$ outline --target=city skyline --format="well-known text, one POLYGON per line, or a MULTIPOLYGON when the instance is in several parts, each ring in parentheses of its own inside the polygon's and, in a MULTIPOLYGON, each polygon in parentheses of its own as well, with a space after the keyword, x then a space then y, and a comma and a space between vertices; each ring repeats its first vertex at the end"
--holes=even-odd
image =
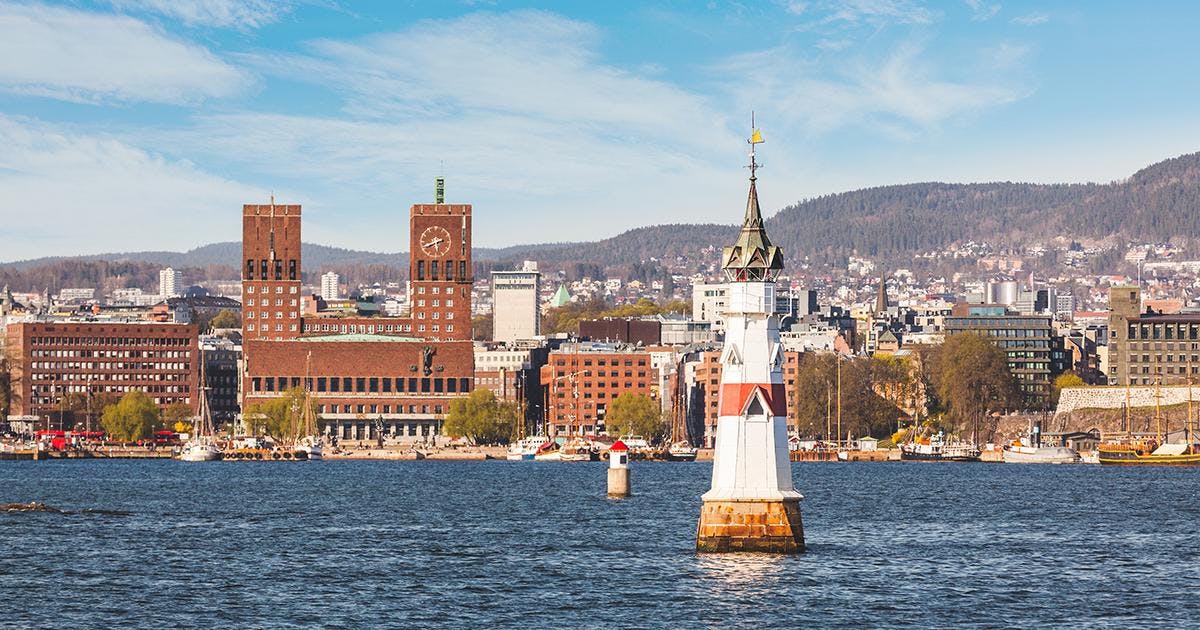
POLYGON ((446 175, 449 201, 477 205, 479 246, 597 239, 650 224, 725 222, 740 203, 749 110, 756 110, 765 135, 762 199, 768 214, 801 198, 863 187, 917 181, 1110 181, 1158 160, 1194 150, 1200 130, 1185 107, 1195 87, 1178 81, 1198 58, 1185 30, 1197 11, 1185 5, 1159 5, 1153 13, 1108 3, 1040 9, 992 2, 712 3, 700 9, 669 5, 580 7, 469 3, 412 8, 291 3, 131 2, 1 5, 0 140, 11 149, 0 159, 4 260, 151 249, 185 250, 235 234, 239 205, 277 198, 307 207, 310 241, 372 251, 405 251, 404 228, 396 224, 409 204, 432 200, 432 178, 446 175), (571 222, 559 222, 564 206, 573 211, 571 222))

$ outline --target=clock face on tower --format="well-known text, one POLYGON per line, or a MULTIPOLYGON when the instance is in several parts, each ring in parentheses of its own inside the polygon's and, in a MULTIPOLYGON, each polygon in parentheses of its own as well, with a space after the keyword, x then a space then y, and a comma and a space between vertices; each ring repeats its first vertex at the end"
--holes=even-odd
POLYGON ((423 231, 420 236, 419 245, 422 252, 428 256, 432 257, 445 255, 449 251, 451 244, 451 235, 447 230, 439 226, 431 226, 423 231))

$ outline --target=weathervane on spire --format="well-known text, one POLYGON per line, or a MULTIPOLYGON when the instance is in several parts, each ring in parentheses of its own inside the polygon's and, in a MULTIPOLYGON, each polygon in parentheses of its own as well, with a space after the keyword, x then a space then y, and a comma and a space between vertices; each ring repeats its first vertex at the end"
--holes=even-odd
POLYGON ((756 180, 756 170, 761 166, 756 161, 755 145, 765 142, 759 129, 755 125, 755 115, 752 110, 752 135, 747 142, 751 145, 751 150, 749 154, 751 161, 749 167, 751 170, 751 181, 756 180))

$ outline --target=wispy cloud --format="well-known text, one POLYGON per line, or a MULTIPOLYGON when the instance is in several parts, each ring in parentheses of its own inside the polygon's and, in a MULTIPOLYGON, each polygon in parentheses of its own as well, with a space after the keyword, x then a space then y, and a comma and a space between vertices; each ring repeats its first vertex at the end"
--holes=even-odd
POLYGON ((1021 25, 1030 26, 1039 25, 1048 22, 1050 18, 1049 14, 1042 12, 1034 12, 1015 17, 1010 22, 1021 25))
POLYGON ((175 39, 136 19, 41 5, 8 5, 0 5, 0 90, 20 94, 42 96, 77 102, 142 101, 178 104, 238 94, 252 82, 248 75, 224 62, 202 47, 175 39))
POLYGON ((832 2, 824 2, 814 8, 813 14, 825 14, 821 21, 827 23, 844 22, 852 24, 865 24, 875 26, 887 24, 928 24, 937 20, 940 14, 913 0, 839 0, 832 2))
POLYGON ((903 137, 918 133, 961 115, 1011 102, 1023 96, 1022 90, 992 78, 954 79, 943 76, 945 71, 924 57, 923 47, 911 41, 900 45, 881 59, 854 58, 835 66, 817 63, 793 47, 782 47, 740 55, 717 67, 722 74, 739 77, 740 84, 729 88, 746 100, 745 108, 752 103, 778 103, 775 115, 811 133, 823 133, 849 126, 864 127, 903 137))
POLYGON ((236 230, 236 214, 230 211, 247 199, 261 198, 261 191, 205 172, 187 161, 167 159, 114 138, 31 120, 0 116, 0 206, 13 213, 0 223, 0 238, 5 244, 3 259, 12 260, 54 253, 88 253, 135 250, 141 248, 187 248, 215 240, 227 240, 236 230), (35 216, 37 220, 19 221, 20 216, 35 216))
POLYGON ((971 19, 974 21, 986 21, 996 16, 1002 8, 1000 4, 987 2, 984 0, 964 0, 971 11, 971 19))
POLYGON ((189 26, 205 26, 244 29, 255 29, 275 22, 293 9, 293 3, 286 0, 109 0, 114 7, 123 11, 136 11, 154 13, 178 20, 189 26))
POLYGON ((525 227, 494 213, 479 213, 480 243, 498 244, 525 241, 529 223, 560 221, 565 210, 573 219, 562 226, 561 238, 584 238, 654 221, 645 211, 654 206, 690 211, 692 221, 727 219, 728 205, 717 201, 724 190, 731 200, 739 198, 741 138, 727 129, 727 112, 700 96, 657 77, 662 73, 616 67, 601 60, 598 51, 603 34, 592 26, 545 12, 524 11, 504 14, 478 13, 456 19, 421 22, 401 31, 347 41, 321 40, 306 44, 304 54, 246 56, 239 58, 263 74, 309 84, 342 99, 342 110, 317 117, 269 113, 237 113, 201 116, 190 129, 142 135, 137 143, 230 162, 269 181, 292 183, 314 192, 314 226, 336 231, 337 217, 367 205, 393 208, 397 199, 426 198, 430 181, 443 163, 457 196, 520 211, 527 220, 525 227), (723 181, 715 175, 726 158, 730 162, 723 181))

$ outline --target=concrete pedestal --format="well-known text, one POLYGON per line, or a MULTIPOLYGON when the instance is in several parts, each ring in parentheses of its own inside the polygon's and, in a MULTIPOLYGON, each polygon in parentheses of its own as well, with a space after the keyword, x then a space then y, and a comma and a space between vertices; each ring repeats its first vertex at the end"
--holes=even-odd
POLYGON ((697 533, 697 550, 703 552, 725 552, 736 551, 782 553, 800 553, 805 551, 803 527, 799 500, 790 499, 780 500, 734 500, 722 499, 703 502, 697 533))
POLYGON ((630 496, 630 470, 627 468, 609 468, 607 475, 607 493, 610 498, 621 498, 630 496))

